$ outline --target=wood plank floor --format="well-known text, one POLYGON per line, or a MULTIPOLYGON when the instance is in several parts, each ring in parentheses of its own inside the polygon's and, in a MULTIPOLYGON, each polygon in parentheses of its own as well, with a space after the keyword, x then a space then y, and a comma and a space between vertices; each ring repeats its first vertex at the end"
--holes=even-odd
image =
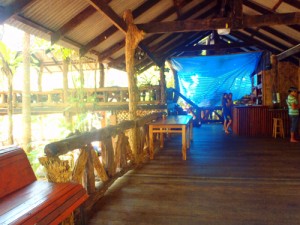
POLYGON ((181 160, 181 137, 173 137, 151 162, 145 164, 142 168, 131 171, 113 185, 103 199, 99 201, 96 208, 97 212, 89 220, 89 224, 106 225, 300 225, 300 143, 291 143, 286 139, 238 137, 232 134, 226 136, 220 124, 211 125, 204 125, 200 128, 194 128, 194 140, 188 153, 186 162, 181 160))

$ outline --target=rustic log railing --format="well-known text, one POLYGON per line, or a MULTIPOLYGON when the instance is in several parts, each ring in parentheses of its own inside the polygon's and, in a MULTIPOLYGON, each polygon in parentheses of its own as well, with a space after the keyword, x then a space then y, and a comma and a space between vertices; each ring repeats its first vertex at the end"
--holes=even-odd
POLYGON ((129 170, 140 164, 149 157, 148 138, 147 123, 148 123, 162 116, 162 113, 154 113, 138 119, 134 121, 124 121, 119 124, 114 126, 110 126, 97 130, 77 135, 71 136, 65 139, 55 142, 46 145, 44 149, 46 156, 39 159, 41 163, 46 162, 47 175, 55 176, 54 172, 61 171, 54 166, 62 165, 64 171, 70 168, 58 157, 79 149, 80 153, 70 174, 72 180, 82 184, 86 189, 89 195, 89 198, 85 204, 85 210, 88 215, 91 211, 92 207, 96 201, 100 199, 111 184, 119 177, 123 175, 129 170), (133 153, 129 144, 127 134, 129 130, 135 128, 139 129, 138 144, 138 153, 133 153), (100 157, 97 153, 98 153, 93 147, 91 142, 99 141, 101 145, 100 157))
MULTIPOLYGON (((108 103, 128 103, 128 87, 106 87, 104 88, 87 88, 83 89, 83 97, 86 102, 108 103)), ((68 89, 68 93, 69 99, 64 99, 63 89, 56 89, 58 90, 46 91, 31 91, 31 103, 34 104, 45 103, 49 104, 53 103, 57 105, 57 104, 62 103, 68 103, 71 98, 76 98, 78 91, 75 89, 68 89)), ((139 92, 140 99, 139 104, 150 103, 157 104, 161 98, 160 93, 160 89, 159 85, 152 85, 154 86, 140 87, 139 92)), ((18 90, 13 90, 13 106, 16 107, 22 102, 22 91, 18 90)), ((0 106, 4 106, 7 105, 7 97, 8 93, 4 91, 0 91, 0 106)))

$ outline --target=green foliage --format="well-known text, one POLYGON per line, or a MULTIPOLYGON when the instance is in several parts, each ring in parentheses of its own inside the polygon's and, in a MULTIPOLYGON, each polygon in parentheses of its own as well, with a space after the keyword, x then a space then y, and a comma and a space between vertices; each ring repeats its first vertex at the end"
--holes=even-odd
POLYGON ((9 74, 13 75, 18 67, 22 61, 22 55, 18 52, 12 51, 8 48, 4 42, 0 41, 0 64, 1 70, 5 75, 9 75, 9 74))
POLYGON ((44 150, 43 148, 44 144, 40 144, 42 145, 36 146, 28 153, 27 152, 27 156, 29 160, 33 170, 36 176, 39 177, 39 175, 38 171, 40 168, 41 164, 39 162, 38 158, 44 155, 44 150))
MULTIPOLYGON (((159 67, 155 66, 152 66, 147 70, 137 75, 137 84, 139 87, 146 86, 155 85, 159 85, 160 75, 160 71, 159 67)), ((169 87, 174 87, 174 77, 173 73, 168 64, 166 64, 165 71, 166 86, 169 87)))
POLYGON ((142 73, 137 75, 137 86, 142 87, 144 86, 157 85, 159 84, 160 76, 159 70, 156 69, 156 67, 152 67, 142 73))

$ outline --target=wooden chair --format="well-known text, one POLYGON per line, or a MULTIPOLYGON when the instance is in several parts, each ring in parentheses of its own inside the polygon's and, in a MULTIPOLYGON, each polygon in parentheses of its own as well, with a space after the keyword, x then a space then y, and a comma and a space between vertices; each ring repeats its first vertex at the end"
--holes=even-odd
POLYGON ((272 135, 275 139, 277 136, 277 134, 283 138, 285 137, 284 133, 283 120, 280 118, 273 118, 273 135, 272 135))

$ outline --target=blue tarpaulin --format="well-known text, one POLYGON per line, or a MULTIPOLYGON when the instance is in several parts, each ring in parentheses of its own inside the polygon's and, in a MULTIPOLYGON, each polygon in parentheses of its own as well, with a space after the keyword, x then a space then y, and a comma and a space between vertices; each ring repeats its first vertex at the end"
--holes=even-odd
POLYGON ((177 71, 179 80, 180 92, 201 107, 221 105, 222 93, 233 93, 233 100, 240 99, 245 95, 251 93, 252 84, 251 83, 251 77, 255 72, 257 66, 262 54, 261 52, 256 52, 252 53, 246 53, 225 55, 211 56, 188 57, 176 58, 172 58, 171 61, 172 67, 177 71))

